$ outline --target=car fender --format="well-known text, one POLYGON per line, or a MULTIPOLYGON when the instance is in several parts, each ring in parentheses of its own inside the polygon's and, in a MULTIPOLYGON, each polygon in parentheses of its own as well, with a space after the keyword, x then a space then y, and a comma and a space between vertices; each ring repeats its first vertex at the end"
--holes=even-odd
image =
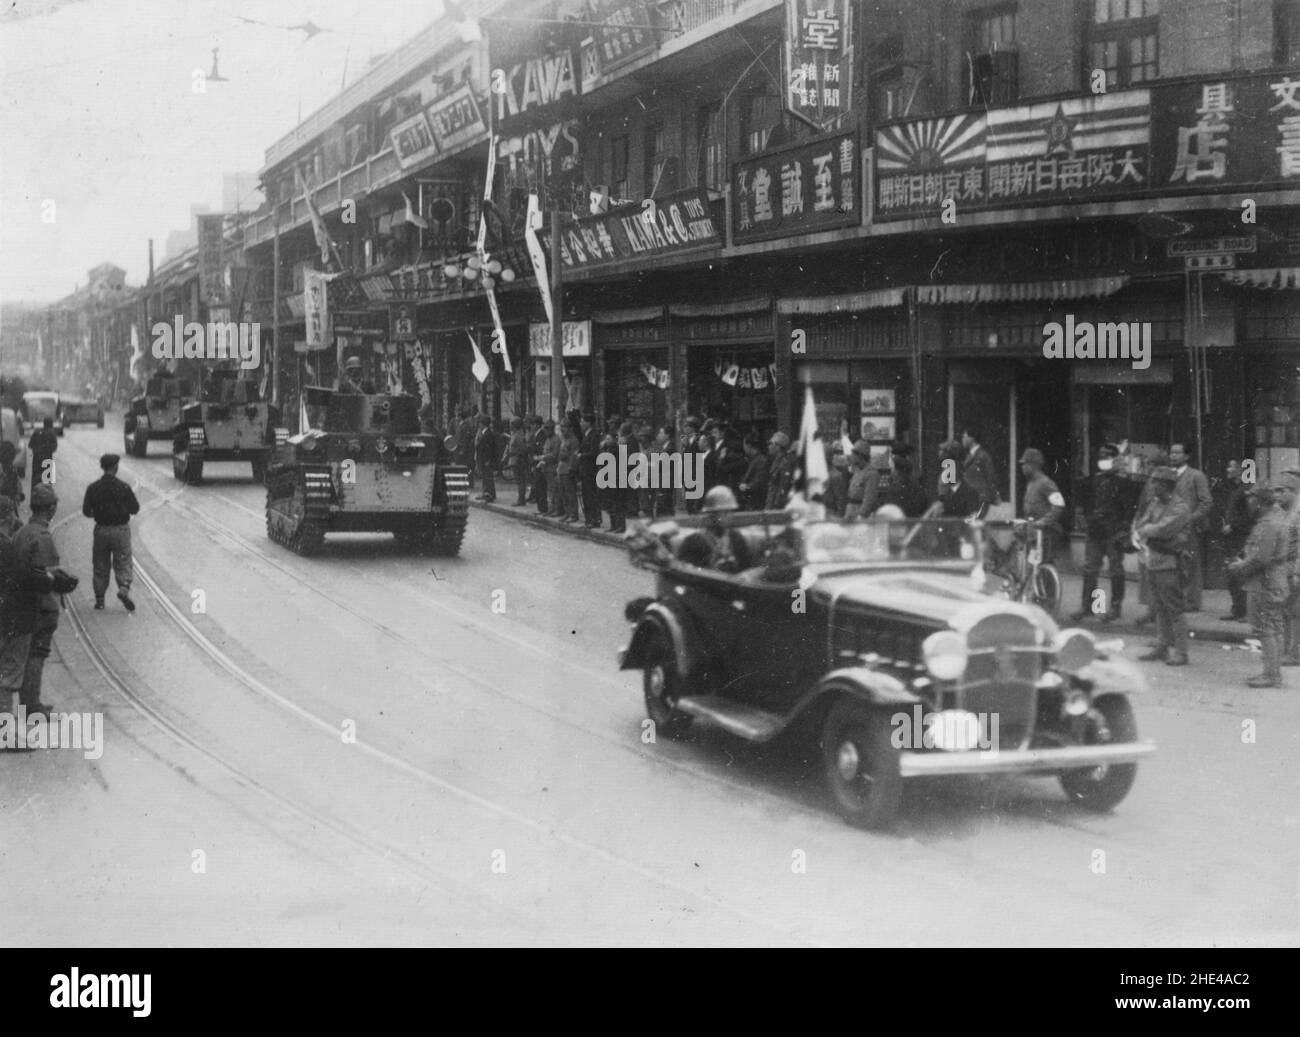
POLYGON ((799 705, 797 712, 801 712, 813 704, 843 695, 858 699, 871 706, 909 707, 923 700, 896 677, 886 672, 868 667, 846 667, 829 672, 822 677, 814 688, 799 705))
POLYGON ((683 675, 693 673, 700 661, 701 654, 694 645, 695 640, 688 626, 689 621, 668 605, 657 600, 643 611, 635 627, 631 641, 619 669, 638 669, 644 665, 643 655, 645 646, 654 632, 664 632, 672 643, 676 652, 678 672, 683 675))
POLYGON ((1077 673, 1078 677, 1091 685, 1092 696, 1110 693, 1118 693, 1133 696, 1140 695, 1148 690, 1146 678, 1133 661, 1116 652, 1109 652, 1097 656, 1077 673))

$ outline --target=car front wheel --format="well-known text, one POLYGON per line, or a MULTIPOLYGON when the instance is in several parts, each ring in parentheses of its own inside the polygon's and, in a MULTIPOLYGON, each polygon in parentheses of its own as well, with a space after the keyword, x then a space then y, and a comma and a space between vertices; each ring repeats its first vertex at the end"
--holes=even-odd
POLYGON ((691 718, 675 709, 676 700, 683 694, 683 682, 677 666, 676 651, 669 638, 664 632, 657 630, 652 633, 644 653, 643 686, 647 715, 654 724, 656 730, 672 740, 681 737, 689 727, 691 718))
MULTIPOLYGON (((1089 810, 1098 811, 1110 810, 1125 798, 1135 782, 1137 767, 1136 763, 1121 763, 1063 772, 1058 778, 1070 800, 1089 810)), ((1097 699, 1093 706, 1104 720, 1104 724, 1090 723, 1084 744, 1120 744, 1138 741, 1137 728, 1131 704, 1126 696, 1111 694, 1097 699)))
POLYGON ((824 774, 835 806, 844 819, 861 828, 876 829, 886 827, 896 814, 901 800, 902 784, 898 753, 891 742, 891 732, 887 714, 854 699, 842 698, 831 707, 822 730, 821 745, 824 774))

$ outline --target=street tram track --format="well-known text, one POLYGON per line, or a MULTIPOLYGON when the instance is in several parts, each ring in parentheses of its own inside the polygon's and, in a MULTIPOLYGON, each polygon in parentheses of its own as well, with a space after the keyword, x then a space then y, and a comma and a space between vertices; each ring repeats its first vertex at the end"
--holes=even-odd
MULTIPOLYGON (((349 744, 378 762, 500 818, 627 871, 652 884, 662 886, 799 944, 807 945, 811 942, 771 920, 736 904, 671 879, 621 855, 534 819, 437 775, 359 738, 349 744)), ((148 705, 115 671, 91 638, 83 620, 70 608, 72 623, 94 665, 117 692, 146 719, 225 770, 242 783, 300 817, 322 826, 385 860, 394 860, 422 881, 452 893, 483 902, 483 895, 448 886, 445 879, 432 877, 404 852, 393 848, 381 848, 350 826, 293 802, 211 750, 148 705)), ((337 726, 288 699, 243 669, 190 621, 136 557, 134 572, 162 609, 203 654, 243 686, 336 740, 340 734, 337 726)), ((381 623, 377 623, 325 593, 206 516, 176 501, 178 495, 168 495, 167 505, 194 517, 244 550, 248 550, 340 608, 406 646, 420 651, 421 646, 381 623)), ((482 687, 496 691, 480 678, 440 659, 437 663, 482 687)), ((507 910, 490 902, 499 911, 507 910)))
MULTIPOLYGON (((470 900, 490 910, 504 920, 518 921, 518 916, 501 905, 433 873, 405 851, 397 847, 383 844, 373 837, 331 815, 299 802, 279 792, 218 752, 209 747, 158 711, 121 676, 95 640, 80 613, 71 600, 66 600, 66 613, 85 654, 110 688, 149 724, 199 755, 234 779, 239 785, 250 790, 311 826, 324 829, 342 841, 401 870, 409 877, 449 895, 470 900)), ((144 575, 137 565, 137 575, 144 575)))

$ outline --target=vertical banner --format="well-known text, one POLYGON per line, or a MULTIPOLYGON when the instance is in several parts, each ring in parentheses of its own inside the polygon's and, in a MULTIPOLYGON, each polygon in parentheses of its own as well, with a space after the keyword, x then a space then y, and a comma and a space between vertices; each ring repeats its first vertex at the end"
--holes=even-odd
POLYGON ((309 269, 304 271, 304 312, 307 349, 319 350, 326 348, 326 332, 328 321, 326 285, 329 277, 323 272, 309 269))
POLYGON ((494 330, 494 348, 499 342, 505 372, 513 373, 507 345, 506 335, 501 320, 494 288, 487 288, 486 293, 492 318, 494 330))
POLYGON ((543 223, 538 196, 535 192, 529 195, 525 228, 525 237, 537 284, 547 317, 548 324, 553 326, 555 320, 549 271, 547 267, 546 254, 537 233, 543 223))
POLYGON ((786 0, 787 21, 785 47, 787 81, 785 106, 791 112, 824 127, 850 111, 852 95, 852 64, 851 5, 849 0, 786 0))
POLYGON ((466 330, 475 358, 472 365, 472 373, 477 381, 481 383, 485 381, 490 371, 490 366, 484 357, 472 332, 466 330))
POLYGON ((196 216, 197 225, 200 300, 210 306, 227 303, 226 288, 222 263, 224 214, 205 214, 196 216))

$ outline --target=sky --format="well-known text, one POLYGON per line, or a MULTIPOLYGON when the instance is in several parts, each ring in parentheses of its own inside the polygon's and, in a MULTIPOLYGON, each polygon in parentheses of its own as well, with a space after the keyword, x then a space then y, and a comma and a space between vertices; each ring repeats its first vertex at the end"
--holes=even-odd
POLYGON ((438 0, 0 0, 0 301, 55 301, 86 282, 89 269, 108 261, 126 269, 128 285, 142 285, 148 273, 148 238, 154 238, 156 263, 161 261, 168 232, 189 227, 191 203, 221 210, 221 173, 261 169, 266 148, 341 90, 345 68, 349 85, 367 68, 371 57, 394 49, 433 21, 442 9, 438 0), (229 82, 208 82, 204 93, 193 91, 194 69, 211 70, 213 47, 219 47, 219 71, 229 82), (310 21, 328 31, 311 37, 281 27, 310 21), (270 24, 246 24, 240 17, 270 24))

